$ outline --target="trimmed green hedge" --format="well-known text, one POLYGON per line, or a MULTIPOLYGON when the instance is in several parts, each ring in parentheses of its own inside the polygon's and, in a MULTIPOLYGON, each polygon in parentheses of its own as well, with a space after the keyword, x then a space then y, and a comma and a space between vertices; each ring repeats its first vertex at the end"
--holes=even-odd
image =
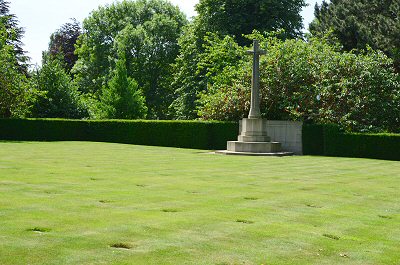
MULTIPOLYGON (((0 140, 25 141, 91 141, 174 147, 213 150, 219 150, 226 149, 226 141, 235 140, 238 132, 238 123, 222 122, 178 121, 148 121, 106 120, 102 121, 82 120, 47 119, 0 119, 0 140)), ((308 155, 317 155, 383 159, 400 161, 400 134, 359 134, 341 133, 337 125, 315 125, 305 124, 303 128, 303 154, 308 155)))
POLYGON ((303 146, 303 154, 306 155, 324 155, 324 139, 323 135, 324 127, 325 126, 316 124, 317 125, 304 124, 302 130, 302 134, 303 140, 302 138, 303 146))
POLYGON ((400 134, 371 134, 349 133, 344 133, 340 131, 338 126, 334 125, 303 125, 303 153, 306 155, 319 155, 343 157, 371 158, 376 159, 380 159, 400 161, 400 134))
POLYGON ((91 141, 120 143, 144 145, 188 148, 213 150, 222 149, 226 149, 226 141, 237 138, 238 127, 238 123, 222 122, 177 121, 149 121, 139 120, 135 121, 119 120, 106 120, 102 121, 82 120, 46 119, 0 119, 0 140, 27 141, 91 141))

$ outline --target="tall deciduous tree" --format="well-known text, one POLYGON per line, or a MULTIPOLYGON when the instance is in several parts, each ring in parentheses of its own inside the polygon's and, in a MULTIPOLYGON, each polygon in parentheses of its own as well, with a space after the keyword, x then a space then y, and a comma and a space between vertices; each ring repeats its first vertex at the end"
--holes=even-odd
POLYGON ((66 23, 60 27, 57 31, 52 34, 50 38, 49 49, 48 51, 51 56, 55 57, 62 56, 64 63, 66 71, 69 73, 76 62, 78 58, 75 52, 75 45, 79 36, 80 36, 82 32, 81 30, 80 23, 75 19, 71 19, 71 22, 66 23))
POLYGON ((305 0, 201 0, 196 7, 199 21, 207 32, 218 32, 224 35, 235 35, 240 45, 247 44, 249 40, 241 36, 244 34, 251 34, 254 29, 261 32, 281 29, 285 29, 287 37, 295 37, 300 35, 303 25, 300 13, 305 4, 305 0))
POLYGON ((171 106, 171 110, 174 114, 175 118, 182 119, 192 119, 197 117, 196 112, 196 101, 199 93, 206 90, 208 85, 211 80, 207 75, 208 69, 202 65, 202 57, 207 45, 206 35, 209 33, 220 35, 222 39, 225 35, 233 36, 236 41, 242 46, 252 42, 242 35, 250 34, 255 30, 262 32, 284 29, 281 38, 287 38, 300 36, 302 27, 302 18, 300 14, 301 9, 305 6, 305 0, 201 0, 196 7, 198 14, 194 19, 190 25, 186 27, 183 36, 179 39, 180 53, 175 63, 174 78, 175 100, 171 106))
POLYGON ((400 0, 331 0, 328 4, 325 0, 321 6, 316 5, 315 10, 315 19, 310 25, 310 32, 314 34, 319 34, 327 31, 332 30, 335 36, 347 51, 354 49, 365 49, 367 44, 374 49, 378 49, 383 51, 390 57, 394 59, 397 69, 400 71, 400 0))
POLYGON ((146 99, 149 110, 149 118, 166 118, 167 109, 172 100, 172 91, 170 87, 172 70, 171 65, 179 52, 178 39, 181 33, 181 29, 187 22, 185 15, 175 6, 164 0, 138 0, 118 2, 92 12, 90 17, 83 22, 83 33, 79 39, 77 53, 79 58, 73 70, 76 74, 75 79, 82 91, 99 95, 102 87, 107 84, 112 76, 110 69, 114 69, 116 59, 121 52, 125 53, 128 75, 136 80, 146 99))

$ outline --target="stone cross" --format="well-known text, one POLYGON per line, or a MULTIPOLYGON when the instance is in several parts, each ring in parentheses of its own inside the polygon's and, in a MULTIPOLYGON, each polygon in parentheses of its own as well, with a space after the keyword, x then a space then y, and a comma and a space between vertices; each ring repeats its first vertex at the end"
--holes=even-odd
POLYGON ((254 40, 253 45, 254 43, 254 47, 253 50, 246 51, 248 55, 253 55, 253 63, 252 80, 251 101, 251 105, 250 112, 248 118, 250 119, 261 118, 260 105, 260 99, 259 84, 260 80, 259 65, 259 60, 260 56, 266 54, 266 51, 260 49, 259 41, 258 40, 254 40))

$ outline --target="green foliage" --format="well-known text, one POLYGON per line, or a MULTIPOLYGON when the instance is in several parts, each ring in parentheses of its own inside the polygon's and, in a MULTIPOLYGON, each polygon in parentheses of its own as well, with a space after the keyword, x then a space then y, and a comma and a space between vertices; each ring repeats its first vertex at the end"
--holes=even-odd
POLYGON ((5 140, 50 141, 86 141, 109 142, 133 144, 202 149, 226 149, 226 141, 236 139, 238 128, 238 123, 222 122, 169 121, 141 121, 105 120, 101 121, 87 120, 33 119, 0 119, 0 139, 5 140))
POLYGON ((399 21, 400 7, 400 0, 371 0, 367 1, 361 0, 332 0, 329 4, 324 1, 321 6, 316 5, 315 12, 316 17, 310 25, 310 32, 316 35, 332 30, 335 36, 347 51, 354 49, 365 49, 367 45, 373 48, 384 51, 386 55, 394 59, 397 70, 400 70, 400 25, 399 21))
POLYGON ((235 36, 240 44, 249 44, 249 40, 241 35, 252 33, 254 29, 263 32, 267 32, 280 29, 285 29, 286 37, 295 37, 301 35, 302 23, 302 18, 300 13, 305 4, 305 0, 214 0, 201 0, 196 7, 200 23, 206 32, 218 32, 224 35, 231 35, 235 36))
POLYGON ((81 30, 80 23, 75 20, 77 19, 71 19, 71 22, 66 23, 59 28, 58 30, 51 35, 50 40, 48 52, 51 56, 56 57, 62 56, 66 72, 69 73, 76 62, 78 58, 75 52, 75 47, 78 37, 82 34, 81 30))
MULTIPOLYGON (((261 40, 262 45, 267 51, 267 55, 261 58, 260 73, 261 71, 260 87, 262 99, 261 106, 263 116, 274 119, 310 120, 323 123, 334 123, 349 131, 399 131, 400 103, 400 90, 399 75, 394 72, 392 61, 382 53, 370 49, 362 54, 357 55, 350 52, 339 52, 336 47, 331 47, 325 39, 312 38, 308 41, 298 40, 290 40, 282 41, 273 36, 265 38, 258 36, 261 40)), ((201 94, 199 112, 202 119, 236 120, 248 114, 249 106, 251 79, 251 62, 249 58, 237 67, 227 67, 213 85, 209 87, 207 93, 201 94)))
POLYGON ((203 40, 198 38, 197 33, 198 35, 198 21, 195 19, 192 23, 184 27, 184 32, 178 42, 180 49, 179 54, 173 66, 173 85, 175 98, 170 107, 170 109, 173 114, 174 118, 186 120, 197 118, 196 105, 197 94, 201 91, 205 90, 207 86, 207 81, 204 77, 204 73, 198 71, 198 64, 200 60, 200 56, 203 51, 203 40))
POLYGON ((343 157, 347 157, 370 158, 400 161, 400 155, 399 151, 400 145, 400 134, 371 134, 349 133, 344 133, 340 131, 338 126, 334 125, 326 125, 313 124, 303 126, 303 153, 307 155, 319 155, 343 157))
POLYGON ((22 117, 29 113, 31 105, 35 99, 36 93, 34 89, 30 88, 29 81, 21 70, 15 51, 15 47, 8 43, 8 38, 9 32, 4 25, 0 22, 0 117, 22 117))
POLYGON ((80 99, 80 95, 75 84, 72 81, 70 76, 65 72, 61 57, 57 58, 53 58, 50 56, 45 55, 43 62, 43 66, 38 70, 33 79, 38 90, 42 92, 34 106, 32 113, 32 117, 53 118, 81 118, 87 116, 87 113, 80 99))
POLYGON ((35 99, 36 95, 36 91, 30 87, 30 82, 27 77, 27 58, 22 48, 22 44, 21 40, 23 35, 23 29, 18 26, 18 22, 16 16, 9 13, 9 2, 2 0, 0 0, 0 117, 25 117, 30 111, 31 106, 35 99))
POLYGON ((108 83, 108 85, 103 87, 98 108, 98 114, 94 117, 109 119, 135 119, 146 118, 147 110, 145 99, 142 95, 141 91, 139 90, 137 82, 133 79, 128 77, 125 59, 123 55, 116 63, 116 68, 114 71, 114 75, 108 83))
MULTIPOLYGON (((176 65, 175 84, 178 88, 175 93, 179 95, 172 106, 175 110, 176 119, 192 119, 197 117, 196 107, 198 95, 204 93, 208 90, 210 86, 221 79, 229 79, 230 68, 234 68, 238 66, 244 55, 244 48, 238 45, 235 41, 233 37, 229 36, 222 37, 214 33, 208 33, 204 38, 202 47, 202 51, 199 51, 192 42, 194 35, 189 39, 181 38, 185 43, 180 43, 183 51, 177 60, 176 65)), ((187 30, 191 30, 188 26, 187 30)))
POLYGON ((187 26, 179 40, 180 52, 174 66, 174 80, 173 85, 175 92, 175 99, 171 107, 174 117, 180 119, 193 119, 198 117, 196 110, 198 95, 207 90, 210 83, 209 70, 215 75, 219 74, 214 70, 223 70, 221 66, 231 66, 232 60, 236 60, 238 56, 228 57, 229 53, 222 56, 212 48, 210 50, 210 38, 223 40, 219 45, 222 53, 224 49, 237 54, 235 48, 228 45, 239 46, 232 40, 236 40, 241 46, 251 41, 242 35, 249 34, 255 29, 261 32, 272 31, 283 28, 285 33, 280 36, 283 38, 299 36, 302 25, 302 19, 299 12, 306 3, 302 0, 287 0, 283 1, 271 0, 256 1, 252 0, 201 0, 196 8, 199 15, 187 26), (211 59, 211 54, 219 56, 213 60, 209 60, 208 65, 217 64, 219 69, 208 69, 204 63, 204 59, 211 59), (224 58, 229 58, 228 63, 224 65, 224 58), (224 40, 226 35, 231 36, 229 40, 224 40))
POLYGON ((181 32, 181 28, 187 23, 185 16, 177 7, 164 0, 138 0, 118 2, 94 11, 83 23, 83 33, 78 41, 77 53, 79 58, 74 69, 76 80, 81 91, 93 93, 95 96, 99 96, 102 87, 106 85, 112 77, 112 71, 115 67, 115 60, 120 53, 125 53, 128 73, 138 84, 146 99, 149 110, 149 118, 167 118, 168 106, 172 103, 171 76, 172 70, 171 65, 174 61, 178 53, 178 38, 181 32))
POLYGON ((18 25, 19 23, 16 15, 10 13, 9 6, 10 2, 4 0, 0 0, 0 24, 2 28, 3 33, 2 34, 5 39, 6 45, 12 46, 12 52, 15 57, 13 61, 17 66, 18 72, 27 75, 28 73, 28 65, 27 63, 29 59, 26 55, 22 47, 23 45, 22 40, 24 33, 24 29, 18 25))

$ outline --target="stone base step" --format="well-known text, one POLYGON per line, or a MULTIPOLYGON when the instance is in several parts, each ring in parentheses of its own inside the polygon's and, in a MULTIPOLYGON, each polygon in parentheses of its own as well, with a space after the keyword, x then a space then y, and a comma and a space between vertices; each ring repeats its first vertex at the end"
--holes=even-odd
POLYGON ((232 152, 238 152, 259 153, 275 153, 282 152, 282 150, 281 143, 277 142, 249 142, 233 141, 229 141, 227 144, 227 151, 232 152))
POLYGON ((270 142, 271 140, 271 138, 267 136, 247 136, 239 135, 238 137, 238 141, 241 142, 270 142))
POLYGON ((295 154, 291 152, 285 152, 267 153, 260 153, 242 152, 235 152, 224 150, 222 151, 216 151, 215 154, 228 155, 235 155, 254 156, 275 156, 279 157, 288 156, 292 156, 295 154))

